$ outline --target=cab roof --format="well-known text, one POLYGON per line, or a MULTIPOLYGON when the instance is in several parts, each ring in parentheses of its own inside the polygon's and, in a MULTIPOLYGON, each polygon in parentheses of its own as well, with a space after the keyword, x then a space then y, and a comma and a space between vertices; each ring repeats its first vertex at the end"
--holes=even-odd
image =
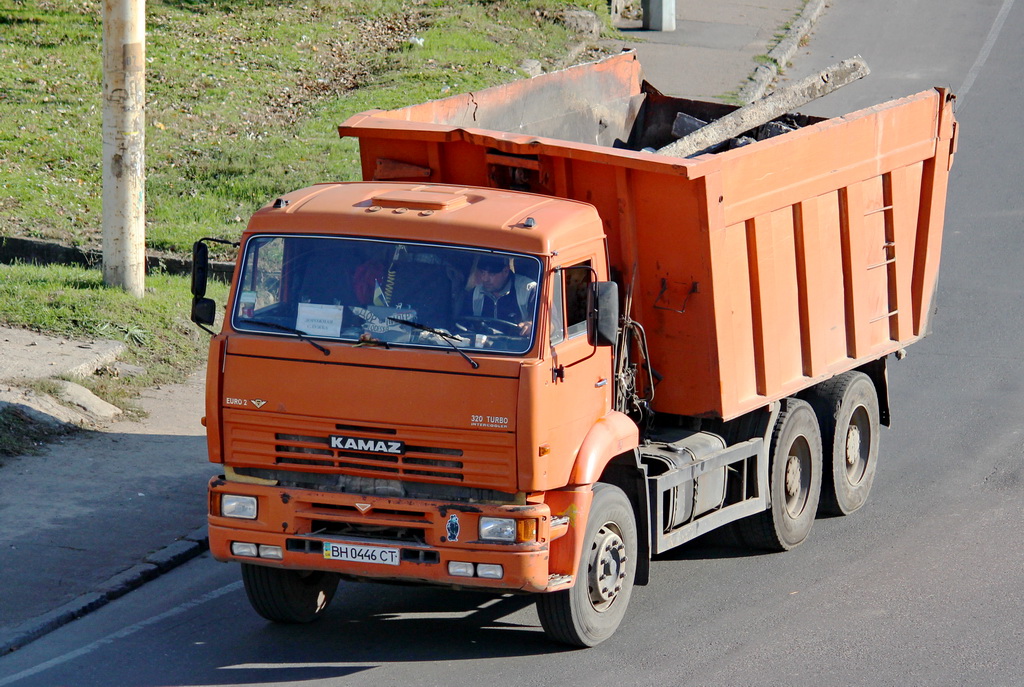
POLYGON ((283 195, 254 214, 245 233, 280 233, 323 234, 418 241, 492 248, 542 255, 567 248, 602 234, 601 221, 595 209, 586 203, 508 190, 448 185, 401 182, 347 182, 319 184, 283 195))

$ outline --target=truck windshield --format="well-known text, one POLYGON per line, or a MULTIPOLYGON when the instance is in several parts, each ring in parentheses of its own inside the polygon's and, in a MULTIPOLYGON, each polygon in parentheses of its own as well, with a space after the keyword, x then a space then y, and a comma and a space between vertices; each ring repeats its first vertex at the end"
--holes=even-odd
POLYGON ((541 263, 536 257, 461 247, 336 237, 266 235, 253 237, 246 244, 231 319, 234 330, 281 335, 445 348, 455 347, 475 352, 525 353, 532 347, 537 310, 537 294, 541 263))

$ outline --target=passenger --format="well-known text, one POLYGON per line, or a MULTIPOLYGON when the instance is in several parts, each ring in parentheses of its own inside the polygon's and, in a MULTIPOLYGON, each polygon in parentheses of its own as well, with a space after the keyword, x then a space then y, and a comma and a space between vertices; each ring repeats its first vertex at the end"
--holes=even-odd
POLYGON ((354 270, 352 277, 353 287, 357 305, 386 305, 382 302, 376 302, 379 298, 378 293, 386 280, 386 269, 382 255, 386 249, 381 247, 371 246, 359 251, 363 259, 354 270))
POLYGON ((476 286, 467 295, 467 301, 463 308, 463 313, 470 313, 474 316, 495 319, 511 323, 516 326, 520 335, 528 335, 533 325, 532 316, 537 294, 537 283, 528 277, 513 273, 510 268, 511 264, 510 259, 497 256, 485 256, 478 259, 476 278, 476 286))

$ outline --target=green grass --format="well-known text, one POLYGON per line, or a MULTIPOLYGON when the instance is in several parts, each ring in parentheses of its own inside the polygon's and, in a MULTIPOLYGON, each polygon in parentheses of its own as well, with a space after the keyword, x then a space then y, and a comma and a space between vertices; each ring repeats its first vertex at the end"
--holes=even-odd
MULTIPOLYGON (((151 0, 147 5, 147 111, 146 142, 147 244, 150 250, 181 254, 200 236, 236 237, 250 213, 282 192, 320 181, 358 178, 356 143, 339 141, 335 127, 350 115, 374 107, 392 108, 519 78, 517 64, 529 57, 554 65, 575 38, 550 18, 571 3, 554 0, 480 0, 464 2, 417 0, 343 0, 281 3, 264 0, 151 0), (424 39, 422 48, 409 42, 411 35, 424 39)), ((99 246, 101 216, 101 4, 93 0, 0 0, 0 163, 6 171, 0 185, 0 235, 52 238, 67 244, 99 246)), ((575 2, 608 14, 604 1, 575 2)))

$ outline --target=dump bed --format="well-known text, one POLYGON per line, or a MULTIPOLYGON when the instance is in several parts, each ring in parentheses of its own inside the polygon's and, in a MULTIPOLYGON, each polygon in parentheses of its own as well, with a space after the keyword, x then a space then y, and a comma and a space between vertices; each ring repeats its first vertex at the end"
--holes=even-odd
POLYGON ((833 375, 896 351, 928 333, 939 263, 947 178, 955 146, 952 97, 942 90, 924 92, 832 119, 789 116, 785 133, 731 149, 685 159, 659 155, 651 150, 671 142, 671 124, 679 111, 707 121, 731 111, 733 107, 666 97, 644 82, 635 53, 625 53, 606 60, 481 91, 391 111, 370 111, 352 117, 339 128, 341 135, 359 137, 364 178, 414 180, 517 189, 593 203, 604 220, 612 266, 632 299, 631 315, 646 329, 653 366, 661 376, 653 405, 660 412, 732 418, 833 375))

